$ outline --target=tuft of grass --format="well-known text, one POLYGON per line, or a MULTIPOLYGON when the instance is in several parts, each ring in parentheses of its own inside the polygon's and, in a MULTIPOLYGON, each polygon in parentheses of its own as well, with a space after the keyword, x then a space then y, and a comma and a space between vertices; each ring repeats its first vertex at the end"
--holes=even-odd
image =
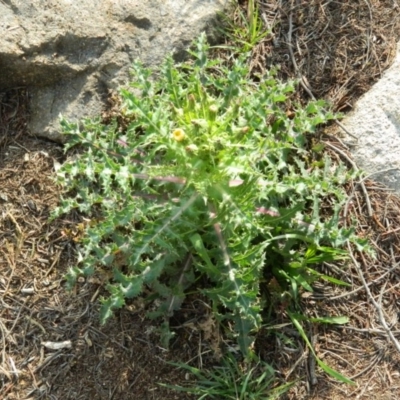
POLYGON ((266 37, 270 34, 270 30, 265 27, 260 15, 258 3, 256 0, 248 0, 245 10, 238 2, 234 2, 234 9, 233 16, 221 16, 225 26, 222 31, 223 35, 229 39, 233 43, 232 50, 235 53, 249 53, 266 37))
POLYGON ((195 379, 193 383, 185 386, 181 386, 161 384, 162 386, 179 391, 189 393, 198 396, 198 400, 207 399, 242 400, 272 400, 277 399, 291 388, 294 383, 289 383, 276 387, 274 377, 274 371, 271 366, 264 362, 259 361, 253 364, 245 363, 240 363, 230 352, 223 359, 221 365, 212 368, 208 370, 203 370, 180 363, 170 363, 172 365, 185 370, 195 379))

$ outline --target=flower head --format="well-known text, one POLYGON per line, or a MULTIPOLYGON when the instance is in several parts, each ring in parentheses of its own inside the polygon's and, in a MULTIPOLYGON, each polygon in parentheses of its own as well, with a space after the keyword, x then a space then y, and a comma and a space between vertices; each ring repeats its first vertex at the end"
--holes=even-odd
POLYGON ((177 115, 177 116, 182 117, 184 114, 184 112, 182 108, 174 108, 174 110, 177 115))
POLYGON ((210 113, 216 114, 218 111, 218 106, 214 104, 213 104, 209 106, 209 109, 210 113))
POLYGON ((172 133, 172 138, 175 140, 179 142, 185 139, 186 135, 183 129, 177 128, 179 129, 175 129, 172 133))
POLYGON ((186 150, 188 150, 190 152, 196 152, 198 151, 198 147, 194 144, 189 144, 191 145, 186 146, 186 150))

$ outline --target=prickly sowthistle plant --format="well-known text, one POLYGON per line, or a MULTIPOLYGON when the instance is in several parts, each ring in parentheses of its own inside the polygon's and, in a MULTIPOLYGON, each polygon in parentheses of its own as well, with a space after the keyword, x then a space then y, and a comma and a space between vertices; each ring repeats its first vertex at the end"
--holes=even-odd
POLYGON ((70 139, 66 149, 79 145, 84 149, 79 156, 66 162, 58 172, 58 180, 64 189, 64 194, 55 216, 77 209, 91 220, 79 245, 79 261, 67 276, 71 286, 79 275, 96 274, 100 268, 109 268, 113 276, 107 285, 110 295, 102 300, 102 321, 108 320, 114 310, 124 306, 125 299, 139 296, 147 286, 158 299, 158 309, 152 316, 164 316, 164 338, 169 338, 168 319, 181 304, 188 289, 201 291, 211 298, 216 317, 234 322, 238 342, 243 353, 248 355, 253 341, 252 334, 261 326, 260 282, 271 273, 295 297, 300 287, 310 291, 310 282, 321 276, 311 266, 320 260, 333 258, 341 252, 334 250, 352 235, 338 226, 338 213, 345 196, 339 186, 349 177, 344 167, 333 165, 326 156, 313 164, 307 161, 305 134, 314 132, 316 127, 334 117, 323 110, 324 103, 314 101, 289 117, 286 112, 287 94, 294 90, 294 83, 279 83, 271 72, 255 83, 249 79, 245 58, 238 58, 230 68, 208 58, 209 48, 203 34, 191 53, 193 60, 175 67, 172 57, 167 58, 154 82, 148 70, 139 63, 133 65, 133 82, 130 89, 121 90, 121 114, 130 124, 121 131, 116 122, 106 125, 98 121, 86 121, 83 128, 63 120, 62 127, 70 139), (319 214, 319 200, 329 195, 337 205, 334 217, 325 221, 319 214))

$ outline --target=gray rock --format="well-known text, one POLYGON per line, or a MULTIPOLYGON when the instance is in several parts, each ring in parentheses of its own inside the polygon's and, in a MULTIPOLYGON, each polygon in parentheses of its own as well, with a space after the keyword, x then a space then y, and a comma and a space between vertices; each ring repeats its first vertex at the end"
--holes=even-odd
POLYGON ((342 122, 349 131, 356 136, 357 140, 347 135, 345 139, 351 144, 350 149, 358 166, 368 174, 372 174, 371 178, 386 185, 400 194, 400 44, 398 44, 396 57, 391 67, 385 72, 380 80, 363 96, 358 100, 354 109, 342 122))
POLYGON ((59 125, 59 114, 71 120, 78 120, 83 117, 99 115, 104 106, 109 90, 114 90, 128 81, 130 64, 136 59, 140 59, 146 66, 157 67, 168 53, 172 52, 177 59, 181 58, 190 43, 205 29, 210 36, 216 35, 217 12, 225 10, 230 0, 79 0, 0 0, 0 92, 19 86, 28 86, 31 97, 31 116, 29 124, 30 133, 56 141, 62 141, 59 125))

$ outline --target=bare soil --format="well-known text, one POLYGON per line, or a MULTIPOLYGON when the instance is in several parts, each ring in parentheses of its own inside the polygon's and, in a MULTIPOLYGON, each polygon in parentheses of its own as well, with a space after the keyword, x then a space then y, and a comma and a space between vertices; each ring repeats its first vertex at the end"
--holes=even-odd
MULTIPOLYGON (((58 202, 58 190, 53 180, 55 168, 64 158, 61 146, 30 136, 26 129, 28 115, 29 88, 16 88, 0 96, 0 399, 108 399, 191 399, 191 397, 162 387, 158 383, 185 385, 191 377, 167 362, 178 361, 197 366, 209 366, 214 363, 223 339, 215 326, 206 303, 199 297, 189 298, 171 323, 177 333, 169 352, 160 346, 156 322, 145 319, 147 305, 139 300, 133 301, 104 327, 99 325, 99 299, 105 292, 102 278, 82 279, 72 293, 66 291, 64 274, 75 261, 75 244, 82 232, 80 215, 73 215, 50 222, 49 215, 58 202)), ((303 313, 312 317, 331 315, 348 315, 351 323, 341 326, 306 324, 306 332, 318 356, 328 364, 356 382, 354 386, 339 384, 323 372, 290 322, 283 302, 276 301, 271 321, 258 336, 256 348, 261 357, 273 365, 281 382, 296 381, 284 399, 398 399, 400 391, 400 352, 395 342, 400 339, 399 311, 400 199, 375 182, 367 180, 348 184, 349 203, 341 215, 343 225, 354 226, 360 236, 369 239, 376 253, 375 257, 350 249, 353 258, 348 262, 320 266, 325 273, 350 283, 350 288, 318 284, 313 294, 303 296, 301 303, 303 313)), ((305 102, 314 96, 330 100, 336 110, 349 111, 357 99, 377 80, 392 61, 400 34, 400 10, 395 0, 307 1, 273 1, 259 2, 263 21, 273 31, 253 52, 252 62, 254 72, 262 72, 271 66, 280 64, 280 77, 300 79, 298 101, 305 102)), ((319 139, 326 142, 333 159, 341 159, 351 164, 351 157, 340 140, 340 134, 331 127, 319 139)), ((328 215, 332 206, 328 199, 323 208, 328 215)), ((273 295, 272 285, 267 290, 273 295)), ((234 19, 240 23, 237 12, 234 19)))

